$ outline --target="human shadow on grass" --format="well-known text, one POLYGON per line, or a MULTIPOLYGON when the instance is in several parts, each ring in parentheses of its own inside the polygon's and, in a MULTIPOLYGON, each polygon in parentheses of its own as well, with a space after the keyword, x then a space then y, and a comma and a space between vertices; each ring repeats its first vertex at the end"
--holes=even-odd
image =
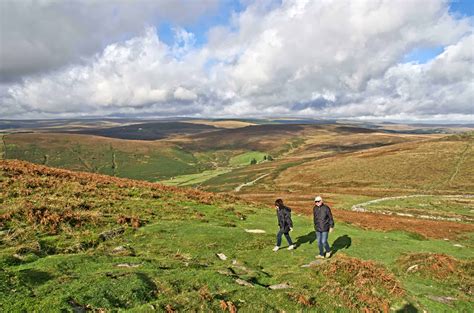
POLYGON ((316 237, 315 232, 313 231, 305 235, 297 237, 295 243, 296 247, 298 247, 303 244, 308 242, 311 244, 315 241, 316 237))
POLYGON ((351 237, 349 237, 346 233, 345 235, 338 237, 333 243, 331 249, 331 256, 332 256, 338 252, 338 251, 343 249, 347 249, 351 246, 352 242, 351 237))
POLYGON ((417 308, 411 304, 406 304, 404 307, 396 311, 396 313, 415 313, 419 312, 417 308))

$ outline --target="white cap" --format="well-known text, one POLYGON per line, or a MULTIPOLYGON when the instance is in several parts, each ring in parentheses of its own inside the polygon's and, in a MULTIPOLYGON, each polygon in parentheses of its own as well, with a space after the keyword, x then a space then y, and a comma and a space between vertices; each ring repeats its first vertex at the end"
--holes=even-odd
POLYGON ((320 201, 322 201, 322 198, 320 196, 316 196, 314 200, 315 202, 320 201))

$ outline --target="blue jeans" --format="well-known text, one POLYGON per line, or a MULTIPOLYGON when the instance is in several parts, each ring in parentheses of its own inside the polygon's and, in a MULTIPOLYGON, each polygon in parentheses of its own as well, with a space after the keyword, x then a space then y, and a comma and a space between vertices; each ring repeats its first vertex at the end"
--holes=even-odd
POLYGON ((277 244, 275 245, 279 246, 281 245, 282 237, 283 233, 285 236, 286 240, 287 240, 289 245, 292 245, 293 244, 291 239, 288 233, 284 233, 282 232, 284 231, 280 230, 277 235, 277 244))
POLYGON ((322 256, 324 256, 324 250, 325 248, 326 252, 330 252, 330 247, 327 241, 328 239, 328 232, 320 232, 316 231, 316 235, 319 249, 319 254, 322 256))

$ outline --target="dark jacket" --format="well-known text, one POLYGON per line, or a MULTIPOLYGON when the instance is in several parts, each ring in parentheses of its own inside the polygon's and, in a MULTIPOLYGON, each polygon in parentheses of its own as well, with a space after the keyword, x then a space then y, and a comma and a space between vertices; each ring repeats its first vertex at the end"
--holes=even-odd
POLYGON ((291 217, 291 209, 285 206, 282 206, 277 209, 278 224, 280 228, 280 230, 284 233, 288 233, 293 226, 293 225, 291 217))
POLYGON ((334 227, 334 222, 330 208, 325 204, 322 204, 319 208, 316 204, 313 208, 313 210, 314 226, 316 231, 321 232, 325 232, 329 231, 329 229, 334 227))

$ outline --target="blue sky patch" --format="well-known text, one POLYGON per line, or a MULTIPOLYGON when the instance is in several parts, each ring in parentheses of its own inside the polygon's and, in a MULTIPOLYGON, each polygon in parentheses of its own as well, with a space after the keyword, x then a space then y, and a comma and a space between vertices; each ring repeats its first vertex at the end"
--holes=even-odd
POLYGON ((473 16, 474 14, 474 1, 472 0, 453 0, 450 4, 449 12, 455 15, 457 15, 458 14, 465 17, 466 16, 473 16))
POLYGON ((429 61, 433 59, 444 51, 444 47, 442 46, 438 46, 436 47, 416 48, 404 55, 403 59, 403 63, 415 62, 421 64, 427 63, 429 61))
POLYGON ((174 33, 173 29, 179 26, 185 29, 186 31, 194 34, 196 39, 195 46, 200 47, 207 43, 207 34, 210 28, 220 25, 229 25, 231 20, 232 14, 241 12, 245 10, 245 6, 238 0, 226 0, 221 3, 216 11, 202 16, 195 22, 189 25, 175 25, 167 21, 161 23, 157 26, 159 39, 168 45, 174 45, 174 33))

